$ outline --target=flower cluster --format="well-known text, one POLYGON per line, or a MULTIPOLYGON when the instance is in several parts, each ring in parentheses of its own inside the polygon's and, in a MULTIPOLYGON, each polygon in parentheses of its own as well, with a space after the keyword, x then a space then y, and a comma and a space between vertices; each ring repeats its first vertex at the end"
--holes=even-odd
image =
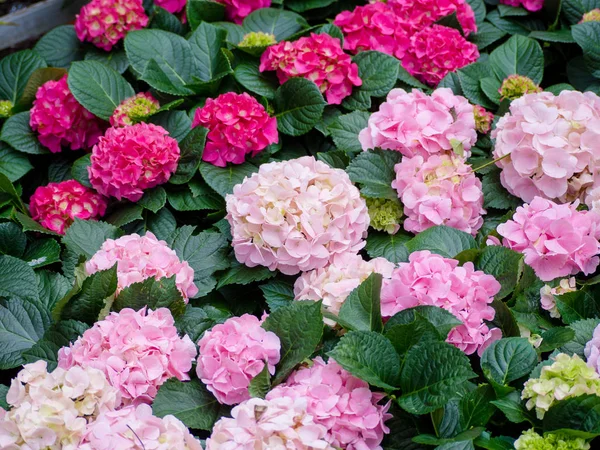
POLYGON ((444 17, 456 14, 458 20, 466 36, 477 31, 476 18, 473 10, 466 0, 388 0, 394 11, 411 32, 415 32, 419 31, 433 24, 444 17))
POLYGON ((526 76, 514 74, 509 76, 505 79, 503 81, 498 91, 500 94, 502 100, 509 99, 511 101, 521 97, 526 94, 542 92, 542 89, 532 80, 526 76))
POLYGON ((377 231, 384 231, 390 234, 394 234, 398 232, 400 228, 399 222, 403 216, 403 210, 401 205, 398 201, 390 199, 365 198, 370 219, 370 226, 377 231))
POLYGON ((198 290, 194 283, 194 271, 186 261, 181 261, 174 250, 168 247, 165 241, 160 241, 149 231, 143 236, 133 234, 124 236, 115 240, 107 239, 100 248, 85 265, 86 272, 90 275, 99 271, 106 270, 117 264, 117 272, 118 280, 117 293, 131 284, 141 282, 146 279, 152 277, 156 279, 175 277, 176 284, 183 298, 187 302, 188 298, 195 296, 198 290))
POLYGON ((244 163, 247 154, 254 156, 270 145, 278 142, 277 119, 269 116, 264 107, 253 97, 247 93, 239 94, 229 92, 219 96, 215 99, 208 99, 203 107, 196 110, 192 127, 200 125, 205 127, 209 130, 203 154, 202 159, 216 166, 225 167, 228 162, 239 164, 244 163))
POLYGON ((586 191, 593 186, 595 177, 600 169, 600 152, 597 144, 600 134, 598 127, 600 120, 600 97, 592 92, 582 92, 564 90, 557 96, 549 92, 527 94, 511 103, 510 112, 501 118, 492 134, 495 140, 494 159, 503 158, 496 163, 502 169, 501 178, 502 185, 512 194, 528 202, 536 196, 567 202, 577 199, 584 200, 586 191))
POLYGON ((187 0, 155 0, 155 4, 160 7, 173 14, 183 11, 187 3, 187 0))
POLYGON ((478 105, 474 105, 474 112, 476 128, 477 132, 483 134, 487 134, 491 129, 492 123, 494 119, 494 114, 486 110, 482 107, 478 105))
POLYGON ((75 20, 75 31, 79 40, 83 42, 87 41, 108 52, 131 31, 144 28, 148 23, 149 19, 144 10, 142 0, 93 0, 81 9, 75 20))
POLYGON ((588 366, 592 367, 597 372, 600 374, 600 325, 594 329, 593 335, 591 340, 587 342, 584 350, 584 354, 586 358, 588 366))
POLYGON ((198 343, 199 349, 198 363, 196 369, 198 376, 220 403, 230 405, 238 404, 250 398, 248 388, 250 381, 262 371, 266 364, 271 375, 275 373, 275 365, 279 362, 281 345, 278 336, 272 332, 268 332, 261 327, 261 321, 254 316, 246 314, 240 317, 233 317, 207 331, 198 343))
POLYGON ((13 105, 11 101, 7 100, 0 100, 0 119, 9 118, 12 114, 12 109, 14 105, 13 105))
POLYGON ((180 150, 177 141, 169 136, 169 132, 160 126, 143 122, 122 128, 109 128, 105 134, 93 148, 91 158, 91 166, 87 168, 91 184, 97 191, 106 196, 112 196, 120 200, 124 198, 133 202, 137 201, 142 197, 145 190, 167 182, 177 168, 180 155, 180 150))
MULTIPOLYGON (((300 277, 296 279, 294 286, 295 300, 304 300, 323 301, 322 305, 327 312, 337 315, 348 295, 374 272, 379 273, 389 279, 395 265, 383 258, 376 258, 366 262, 360 255, 349 253, 344 253, 335 256, 330 264, 325 267, 302 273, 300 277)), ((335 321, 325 317, 324 322, 331 326, 335 326, 335 321)))
POLYGON ((313 81, 325 96, 329 104, 340 104, 344 98, 351 94, 353 86, 361 86, 362 82, 358 74, 358 67, 341 48, 339 39, 334 38, 327 34, 312 34, 308 37, 303 37, 293 42, 286 41, 271 46, 262 54, 260 64, 260 71, 276 70, 278 78, 282 84, 290 78, 295 77, 302 77, 313 81))
POLYGON ((251 32, 244 35, 242 40, 238 43, 238 47, 245 48, 260 47, 260 48, 275 44, 277 42, 274 34, 267 33, 258 31, 259 32, 251 32))
POLYGON ((585 204, 588 206, 589 210, 594 211, 600 214, 600 186, 594 187, 592 186, 589 190, 588 188, 585 198, 585 204))
POLYGON ((551 317, 556 318, 560 318, 561 316, 556 304, 555 296, 576 291, 576 281, 574 277, 561 279, 557 286, 552 287, 546 283, 540 290, 540 295, 541 307, 545 310, 549 312, 551 317))
POLYGON ((590 444, 586 442, 583 438, 553 433, 547 433, 542 436, 536 433, 533 428, 526 431, 515 441, 514 446, 516 450, 586 450, 590 449, 590 444))
POLYGON ((529 11, 534 12, 541 10, 543 6, 545 0, 500 0, 500 4, 504 4, 510 6, 517 7, 521 6, 529 11))
POLYGON ((262 164, 258 171, 234 187, 233 194, 226 195, 227 219, 230 225, 233 238, 232 244, 238 261, 250 267, 261 265, 291 275, 325 266, 335 255, 349 251, 355 253, 363 247, 369 223, 367 207, 358 190, 351 182, 346 172, 340 169, 335 169, 309 156, 292 160, 262 164))
POLYGON ((263 8, 268 8, 271 4, 271 0, 215 0, 219 3, 224 4, 227 18, 237 24, 241 24, 244 18, 254 11, 263 8))
POLYGON ((96 143, 103 132, 103 126, 101 121, 79 104, 70 91, 67 82, 67 74, 57 81, 49 80, 38 88, 30 113, 30 127, 37 132, 39 141, 53 153, 61 152, 63 145, 75 150, 90 147, 96 143))
POLYGON ((76 217, 83 220, 95 219, 103 216, 107 207, 106 199, 92 190, 82 185, 77 180, 68 180, 58 183, 51 183, 37 188, 31 198, 29 207, 33 220, 37 221, 46 228, 63 235, 76 217))
POLYGON ((116 127, 120 127, 132 125, 142 121, 158 111, 160 107, 159 101, 155 99, 151 93, 147 92, 141 92, 133 96, 126 99, 118 105, 110 119, 111 126, 116 127))
POLYGON ((581 21, 578 23, 595 22, 600 22, 600 8, 596 8, 588 12, 583 15, 581 21))
POLYGON ((555 356, 553 364, 542 367, 539 378, 531 378, 525 384, 521 395, 522 399, 527 399, 526 407, 530 410, 535 409, 537 417, 541 420, 554 403, 561 400, 586 394, 600 395, 600 376, 594 369, 590 367, 576 354, 571 356, 561 353, 555 356))
POLYGON ((487 213, 483 208, 483 199, 482 184, 470 167, 460 158, 447 155, 432 155, 426 160, 421 156, 416 156, 412 158, 405 158, 395 166, 396 178, 392 183, 392 187, 398 191, 398 195, 404 206, 404 212, 407 216, 403 223, 406 231, 417 233, 436 225, 445 225, 475 235, 483 223, 482 214, 487 213))
POLYGON ((164 308, 153 311, 143 308, 139 311, 124 309, 117 313, 113 312, 104 320, 97 322, 74 343, 61 349, 58 354, 58 363, 61 368, 82 367, 92 367, 102 371, 112 386, 119 390, 124 404, 150 403, 155 396, 159 388, 168 378, 175 377, 180 380, 189 380, 188 372, 196 355, 196 348, 187 335, 180 339, 174 324, 174 320, 169 310, 164 308))
POLYGON ((307 401, 307 412, 314 417, 314 422, 327 428, 325 439, 332 447, 348 449, 378 449, 385 434, 390 433, 384 422, 393 416, 387 413, 391 402, 384 405, 378 403, 385 397, 385 393, 371 392, 369 384, 353 376, 331 359, 326 363, 318 356, 312 361, 312 366, 302 368, 291 374, 285 383, 277 386, 267 394, 267 400, 272 400, 285 398, 297 401, 303 399, 307 401))
POLYGON ((370 116, 367 127, 359 133, 359 140, 364 150, 379 148, 400 151, 405 158, 420 155, 426 158, 431 154, 453 152, 453 144, 462 146, 467 158, 470 154, 470 150, 477 140, 473 107, 464 97, 455 95, 447 88, 435 89, 430 96, 416 89, 409 93, 401 89, 394 89, 389 93, 385 102, 381 104, 379 110, 370 116))
POLYGON ((578 202, 560 205, 540 197, 535 197, 531 203, 518 207, 512 219, 498 226, 497 231, 503 238, 503 245, 524 254, 526 263, 532 267, 539 278, 544 281, 549 281, 559 277, 564 277, 582 272, 586 274, 594 272, 600 261, 598 255, 600 251, 600 215, 594 212, 577 210, 578 202))
POLYGON ((500 329, 491 329, 483 322, 494 320, 495 312, 491 305, 493 298, 500 290, 500 285, 493 276, 475 270, 471 261, 459 266, 457 260, 445 258, 427 251, 418 251, 410 254, 408 263, 401 263, 394 271, 390 280, 384 280, 381 296, 381 308, 383 317, 390 317, 400 311, 422 305, 428 305, 440 307, 452 313, 462 324, 450 331, 447 341, 468 354, 476 352, 481 355, 486 346, 500 337, 500 329))

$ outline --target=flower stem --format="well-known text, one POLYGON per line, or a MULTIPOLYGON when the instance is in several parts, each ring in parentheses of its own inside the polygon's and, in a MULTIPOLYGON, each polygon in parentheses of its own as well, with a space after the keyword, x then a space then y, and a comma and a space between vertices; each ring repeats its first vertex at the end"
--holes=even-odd
POLYGON ((488 162, 474 169, 473 168, 473 172, 476 172, 489 166, 493 164, 494 164, 510 155, 510 153, 508 153, 498 158, 488 162))

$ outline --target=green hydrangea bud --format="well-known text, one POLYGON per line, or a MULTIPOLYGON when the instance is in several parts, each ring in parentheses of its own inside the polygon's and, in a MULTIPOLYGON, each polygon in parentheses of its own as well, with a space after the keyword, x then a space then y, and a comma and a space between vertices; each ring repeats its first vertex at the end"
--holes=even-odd
POLYGON ((600 22, 600 8, 596 8, 588 12, 583 15, 581 21, 578 23, 593 22, 600 22))
POLYGON ((514 444, 516 450, 586 450, 590 449, 590 444, 586 442, 583 438, 573 437, 556 433, 548 433, 543 436, 539 435, 532 429, 524 432, 514 444))
POLYGON ((261 32, 252 32, 245 35, 242 40, 238 45, 240 47, 266 47, 274 44, 277 42, 274 35, 272 34, 261 32))
POLYGON ((486 134, 490 131, 492 122, 494 118, 494 114, 486 110, 482 107, 478 105, 474 105, 474 114, 476 126, 476 130, 482 134, 486 134))
POLYGON ((0 118, 7 118, 11 116, 12 114, 13 103, 7 100, 1 100, 0 103, 0 118))
POLYGON ((542 90, 539 86, 535 84, 533 80, 525 76, 519 75, 509 75, 503 82, 499 90, 502 100, 507 99, 514 100, 521 97, 526 94, 541 92, 542 90))
POLYGON ((380 231, 384 231, 390 234, 395 234, 399 229, 399 222, 403 215, 403 211, 401 205, 397 200, 381 199, 365 198, 370 219, 370 226, 376 230, 380 231))

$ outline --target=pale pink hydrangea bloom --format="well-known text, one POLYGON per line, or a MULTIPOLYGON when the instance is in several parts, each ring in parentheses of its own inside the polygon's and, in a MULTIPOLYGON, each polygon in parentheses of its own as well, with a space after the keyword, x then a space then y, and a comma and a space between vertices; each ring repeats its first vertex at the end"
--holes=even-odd
POLYGON ((296 41, 285 41, 271 46, 261 55, 260 72, 275 70, 281 84, 293 77, 302 77, 313 81, 325 96, 329 104, 340 104, 344 98, 351 94, 353 86, 361 86, 362 82, 358 74, 358 66, 351 60, 350 56, 344 53, 340 45, 340 40, 327 34, 312 34, 308 37, 302 37, 296 41))
POLYGON ((114 197, 120 200, 124 198, 136 203, 143 195, 145 190, 167 182, 176 170, 180 155, 180 151, 177 141, 169 136, 169 132, 160 126, 142 122, 131 126, 119 128, 109 128, 92 150, 91 161, 88 171, 91 184, 101 194, 114 197))
POLYGON ((174 377, 183 381, 190 379, 188 374, 196 354, 196 348, 188 336, 180 338, 174 324, 174 320, 169 310, 164 307, 153 311, 142 308, 139 312, 126 308, 117 313, 113 312, 105 319, 95 323, 93 327, 85 331, 79 339, 68 347, 60 348, 58 355, 58 363, 60 368, 67 368, 79 366, 99 369, 105 374, 111 385, 120 390, 123 405, 146 403, 151 403, 157 393, 158 389, 167 379, 174 377))
POLYGON ((556 96, 549 92, 527 94, 510 103, 510 112, 499 120, 492 136, 495 140, 494 159, 503 158, 496 163, 502 169, 501 178, 502 185, 512 194, 529 203, 536 195, 564 203, 577 199, 585 200, 586 190, 592 186, 600 170, 600 97, 591 92, 564 91, 556 96))
POLYGON ((544 310, 549 311, 551 317, 560 319, 561 315, 557 308, 556 301, 554 296, 576 291, 576 280, 574 276, 570 278, 561 279, 557 286, 553 287, 547 284, 540 289, 540 295, 541 305, 544 310))
POLYGON ((189 431, 181 421, 171 415, 160 418, 152 415, 152 408, 148 405, 143 404, 136 406, 131 406, 115 411, 106 412, 100 415, 97 420, 88 426, 82 444, 77 450, 202 450, 201 444, 189 431))
POLYGON ((77 180, 68 180, 58 183, 51 183, 37 188, 31 198, 29 207, 33 220, 37 221, 46 228, 63 235, 75 218, 86 220, 92 220, 103 216, 107 207, 106 199, 92 190, 82 185, 77 180))
POLYGON ((422 305, 438 306, 452 313, 462 324, 450 331, 447 341, 469 355, 477 351, 480 356, 488 345, 501 337, 501 331, 496 328, 490 330, 484 321, 494 320, 495 312, 491 305, 494 296, 500 291, 501 285, 494 277, 474 269, 473 263, 467 261, 462 267, 457 260, 442 257, 427 251, 418 251, 410 254, 408 263, 401 263, 394 271, 390 280, 384 280, 381 296, 382 317, 390 317, 403 310, 422 305))
POLYGON ((215 396, 220 403, 230 405, 238 404, 250 398, 248 388, 250 381, 262 371, 266 364, 271 375, 275 374, 275 365, 279 362, 281 345, 278 337, 275 333, 266 331, 261 327, 262 321, 252 315, 246 314, 240 317, 234 317, 227 320, 222 324, 218 324, 204 334, 198 343, 199 353, 196 370, 198 377, 215 396))
POLYGON ((462 145, 466 157, 470 156, 470 150, 477 140, 473 107, 465 97, 454 95, 449 88, 438 88, 429 95, 415 89, 409 93, 402 89, 394 89, 389 93, 385 102, 381 104, 379 110, 370 116, 367 127, 358 134, 363 150, 378 148, 400 151, 403 156, 410 157, 420 155, 426 158, 431 154, 453 152, 452 142, 462 145))
POLYGON ((126 235, 115 240, 107 239, 99 250, 86 263, 85 268, 88 275, 113 267, 116 262, 118 280, 117 293, 131 284, 141 282, 150 277, 157 279, 175 277, 176 284, 185 302, 197 294, 198 290, 194 283, 194 272, 187 261, 181 261, 174 250, 168 247, 167 243, 156 238, 154 234, 148 231, 143 237, 137 234, 126 235))
POLYGON ((324 439, 334 447, 350 450, 382 450, 381 443, 385 434, 391 430, 384 423, 393 416, 387 413, 391 402, 381 405, 380 401, 385 398, 385 394, 371 391, 367 383, 351 375, 332 359, 326 363, 319 356, 313 360, 312 366, 299 369, 291 374, 285 383, 277 386, 267 394, 267 400, 274 400, 280 398, 307 399, 307 412, 314 417, 315 423, 322 425, 328 430, 324 439))
POLYGON ((475 15, 473 9, 466 0, 388 0, 388 4, 390 4, 402 22, 405 24, 412 34, 432 25, 439 20, 456 12, 457 18, 464 32, 467 36, 472 32, 476 32, 477 28, 475 15))
POLYGON ((369 224, 369 218, 366 203, 344 170, 332 168, 310 156, 292 160, 262 164, 257 172, 234 187, 233 193, 226 196, 228 218, 233 236, 232 244, 238 261, 250 267, 261 265, 288 275, 323 267, 330 262, 334 255, 349 252, 357 253, 363 247, 369 224))
POLYGON ((600 8, 596 8, 586 13, 582 16, 582 18, 579 23, 594 22, 600 22, 600 8))
POLYGON ((147 26, 149 19, 144 10, 141 0, 94 0, 82 7, 75 21, 75 31, 80 41, 89 41, 97 47, 109 52, 117 43, 123 39, 129 31, 138 30, 147 26))
POLYGON ((600 375, 600 324, 594 330, 593 335, 591 340, 586 343, 584 350, 584 354, 588 365, 596 370, 600 375))
POLYGON ((173 14, 178 13, 184 10, 186 6, 187 0, 155 0, 155 4, 173 14))
POLYGON ((263 8, 268 8, 271 4, 271 0, 215 0, 219 3, 225 5, 226 16, 228 20, 230 20, 237 24, 241 24, 244 18, 254 11, 263 8))
POLYGON ((585 200, 585 204, 588 206, 589 210, 594 211, 600 214, 600 186, 592 185, 587 190, 585 200))
POLYGON ((325 427, 316 423, 314 419, 307 411, 307 399, 278 398, 270 400, 264 400, 257 398, 252 398, 233 408, 230 418, 222 418, 215 424, 211 436, 206 442, 206 450, 255 450, 259 449, 294 450, 335 450, 324 440, 327 431, 325 427))
POLYGON ((110 118, 110 124, 114 127, 120 127, 132 125, 141 121, 160 110, 160 102, 149 92, 141 92, 122 101, 117 107, 110 118))
MULTIPOLYGON (((383 258, 376 258, 366 262, 360 255, 349 253, 344 253, 335 256, 330 264, 325 267, 302 273, 300 277, 295 280, 294 288, 295 300, 305 300, 322 301, 323 309, 332 314, 337 315, 348 295, 373 273, 379 273, 389 279, 394 268, 394 264, 383 258)), ((328 318, 324 318, 324 322, 331 326, 335 326, 337 322, 328 318)))
POLYGON ((110 385, 101 371, 90 367, 73 367, 66 370, 59 368, 48 374, 46 361, 40 360, 32 364, 26 364, 13 381, 5 399, 12 406, 9 412, 0 408, 0 448, 7 450, 61 449, 66 450, 78 450, 88 422, 103 412, 112 410, 120 404, 120 395, 118 391, 110 385))
POLYGON ((67 82, 67 75, 64 75, 59 81, 50 80, 39 87, 36 93, 36 98, 30 111, 30 125, 33 131, 37 131, 40 143, 54 153, 61 152, 63 145, 75 150, 93 146, 102 134, 104 127, 103 122, 80 105, 70 91, 67 82))
POLYGON ((446 155, 434 155, 425 160, 422 156, 416 156, 412 158, 405 158, 395 166, 396 178, 392 183, 392 187, 397 190, 404 207, 404 213, 407 217, 404 222, 404 227, 406 231, 417 233, 437 225, 445 225, 475 235, 483 224, 482 215, 487 212, 483 208, 483 200, 482 183, 476 176, 471 167, 458 157, 446 155))
POLYGON ((216 166, 225 167, 227 163, 240 164, 244 163, 247 155, 255 156, 269 145, 278 142, 277 119, 269 116, 264 107, 253 97, 247 93, 237 94, 233 92, 227 92, 214 99, 209 98, 203 107, 196 110, 191 127, 202 126, 209 130, 203 154, 202 159, 216 166))
POLYGON ((541 10, 544 4, 544 0, 500 0, 500 4, 503 4, 515 7, 523 6, 522 7, 529 11, 534 12, 541 10))

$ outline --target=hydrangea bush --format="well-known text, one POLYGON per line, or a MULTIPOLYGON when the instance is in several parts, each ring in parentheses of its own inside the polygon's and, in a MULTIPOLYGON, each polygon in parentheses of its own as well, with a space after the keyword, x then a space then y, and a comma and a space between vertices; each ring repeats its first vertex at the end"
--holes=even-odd
POLYGON ((50 31, 32 47, 0 58, 0 450, 588 450, 600 445, 600 0, 92 0, 83 6, 73 22, 50 31))

